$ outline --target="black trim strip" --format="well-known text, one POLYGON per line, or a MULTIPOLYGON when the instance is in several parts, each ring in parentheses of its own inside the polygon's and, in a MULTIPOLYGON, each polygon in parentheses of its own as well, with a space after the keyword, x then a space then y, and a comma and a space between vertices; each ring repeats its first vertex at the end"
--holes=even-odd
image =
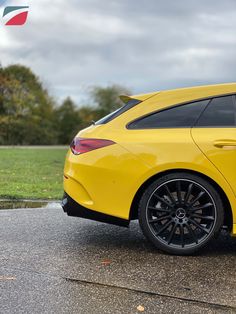
POLYGON ((131 221, 120 218, 94 211, 85 207, 81 205, 75 201, 66 193, 64 193, 64 196, 62 202, 62 207, 64 211, 65 212, 66 212, 68 216, 71 216, 83 218, 97 221, 116 225, 126 227, 128 227, 130 222, 131 221))

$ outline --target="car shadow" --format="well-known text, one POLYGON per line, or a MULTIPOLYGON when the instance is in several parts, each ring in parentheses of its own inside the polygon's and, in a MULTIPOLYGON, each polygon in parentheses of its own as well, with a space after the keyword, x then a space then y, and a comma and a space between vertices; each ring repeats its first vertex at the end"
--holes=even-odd
MULTIPOLYGON (((105 249, 122 249, 136 251, 140 253, 152 253, 168 255, 154 247, 143 235, 139 227, 138 222, 135 221, 130 224, 130 228, 124 228, 106 224, 93 222, 83 226, 83 244, 99 247, 105 249)), ((226 231, 222 231, 217 238, 212 240, 209 244, 198 252, 192 255, 195 256, 205 256, 212 257, 221 255, 225 255, 236 256, 236 238, 231 237, 226 231)), ((81 229, 77 239, 81 242, 81 229)), ((74 239, 76 242, 77 236, 74 239)))

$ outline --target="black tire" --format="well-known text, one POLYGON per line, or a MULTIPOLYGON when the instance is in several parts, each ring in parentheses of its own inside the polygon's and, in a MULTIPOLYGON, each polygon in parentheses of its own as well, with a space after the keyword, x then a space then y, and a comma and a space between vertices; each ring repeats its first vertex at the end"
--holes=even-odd
POLYGON ((142 196, 139 203, 139 220, 140 226, 145 236, 159 249, 168 253, 176 255, 188 255, 192 254, 206 245, 210 240, 218 235, 219 231, 223 224, 224 218, 224 212, 222 200, 214 187, 206 180, 199 176, 183 172, 170 173, 154 181, 145 191, 142 196))

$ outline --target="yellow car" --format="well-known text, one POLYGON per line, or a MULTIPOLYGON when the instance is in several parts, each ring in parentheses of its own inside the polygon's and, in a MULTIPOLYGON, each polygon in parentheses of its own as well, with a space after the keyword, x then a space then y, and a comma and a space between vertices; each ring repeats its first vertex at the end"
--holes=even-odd
POLYGON ((232 235, 236 235, 236 83, 226 84, 188 88, 159 92, 131 97, 121 96, 124 106, 79 133, 75 138, 67 155, 64 170, 64 184, 65 196, 62 202, 64 210, 68 215, 81 217, 128 227, 131 220, 138 219, 143 233, 157 248, 172 254, 191 254, 204 246, 217 235, 223 226, 228 228, 232 235))

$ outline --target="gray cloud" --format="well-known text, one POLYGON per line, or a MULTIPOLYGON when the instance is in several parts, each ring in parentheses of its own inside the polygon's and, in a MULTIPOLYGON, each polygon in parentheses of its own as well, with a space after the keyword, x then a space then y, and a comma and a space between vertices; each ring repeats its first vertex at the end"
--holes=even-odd
POLYGON ((70 1, 62 0, 49 1, 43 0, 30 1, 29 22, 23 27, 0 27, 0 59, 4 66, 11 63, 22 63, 30 66, 43 80, 55 96, 60 99, 70 95, 79 102, 84 98, 88 90, 93 85, 105 85, 113 83, 123 84, 136 93, 148 92, 154 90, 211 83, 234 81, 236 64, 236 0, 229 0, 221 1, 217 0, 203 1, 183 0, 179 1, 161 0, 136 1, 132 0, 109 1, 93 0, 70 1))

